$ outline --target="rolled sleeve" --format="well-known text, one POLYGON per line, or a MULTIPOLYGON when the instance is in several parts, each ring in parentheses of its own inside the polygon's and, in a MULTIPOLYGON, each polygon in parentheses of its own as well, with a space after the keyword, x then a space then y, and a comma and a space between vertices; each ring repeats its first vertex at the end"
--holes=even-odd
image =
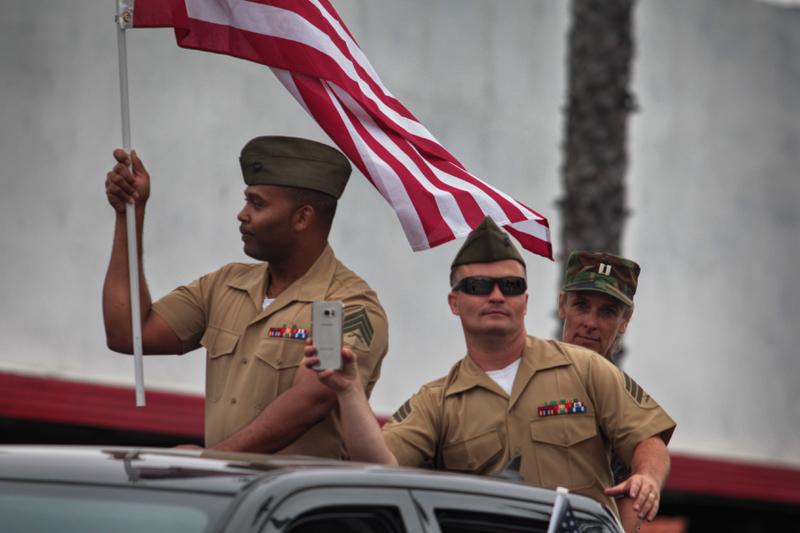
POLYGON ((639 384, 612 364, 598 356, 590 361, 590 376, 589 385, 596 403, 597 417, 605 434, 609 439, 615 451, 626 464, 630 465, 635 447, 649 437, 660 436, 667 445, 677 424, 665 411, 639 384))
POLYGON ((359 375, 367 395, 370 395, 373 388, 380 376, 380 370, 382 362, 388 351, 388 323, 384 310, 378 305, 370 303, 365 304, 345 302, 343 325, 343 343, 356 354, 359 368, 359 375))
POLYGON ((426 386, 404 403, 385 425, 382 430, 385 442, 398 461, 399 465, 416 467, 434 463, 436 457, 440 424, 439 416, 437 387, 426 386))
POLYGON ((184 353, 200 347, 200 341, 206 329, 207 321, 207 314, 204 295, 208 282, 208 276, 203 276, 186 285, 178 287, 152 304, 152 310, 160 316, 178 337, 181 341, 184 353))

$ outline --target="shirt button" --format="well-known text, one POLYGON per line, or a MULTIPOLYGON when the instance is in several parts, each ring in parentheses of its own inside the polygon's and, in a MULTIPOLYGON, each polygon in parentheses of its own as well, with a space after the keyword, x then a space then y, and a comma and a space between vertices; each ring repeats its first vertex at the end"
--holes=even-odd
POLYGON ((234 397, 235 398, 231 398, 231 402, 229 403, 233 404, 236 404, 237 402, 236 398, 234 397))
POLYGON ((243 358, 242 360, 242 364, 245 365, 246 365, 248 361, 247 358, 243 358))

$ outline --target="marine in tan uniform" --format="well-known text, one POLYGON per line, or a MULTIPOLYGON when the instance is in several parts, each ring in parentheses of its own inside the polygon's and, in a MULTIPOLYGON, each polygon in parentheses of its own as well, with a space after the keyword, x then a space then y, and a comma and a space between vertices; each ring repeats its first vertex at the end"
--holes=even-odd
MULTIPOLYGON (((563 323, 562 340, 594 350, 615 364, 621 338, 627 330, 634 308, 634 296, 638 286, 640 267, 635 261, 604 252, 573 251, 568 259, 558 304, 559 316, 563 323)), ((632 495, 619 493, 616 496, 622 524, 626 531, 637 531, 641 522, 632 495)), ((631 469, 617 454, 613 454, 611 462, 615 485, 620 485, 631 475, 631 469)))
MULTIPOLYGON (((449 309, 462 320, 468 354, 445 377, 426 385, 398 410, 380 432, 355 375, 352 353, 343 352, 347 363, 341 372, 322 371, 319 378, 338 393, 346 445, 353 458, 391 464, 430 465, 436 468, 482 474, 497 472, 516 455, 521 456, 521 474, 528 483, 551 488, 563 486, 601 501, 616 513, 615 502, 606 491, 613 483, 608 459, 612 447, 633 466, 634 475, 627 481, 648 488, 636 499, 647 518, 654 518, 657 508, 649 494, 661 487, 667 475, 669 462, 665 447, 676 424, 638 385, 598 354, 583 348, 527 335, 524 324, 527 302, 524 262, 507 235, 488 218, 470 234, 452 264, 449 309)), ((313 346, 306 349, 308 365, 315 363, 313 346)))
MULTIPOLYGON (((300 365, 306 340, 311 334, 311 303, 316 300, 337 300, 344 303, 344 341, 359 357, 358 372, 366 392, 373 390, 387 346, 387 319, 374 291, 364 281, 337 260, 327 240, 337 203, 351 171, 349 161, 336 149, 314 141, 285 137, 260 137, 249 141, 242 151, 240 161, 245 183, 245 205, 238 215, 245 254, 262 262, 253 264, 233 263, 180 287, 152 304, 142 276, 143 346, 145 353, 184 353, 202 346, 207 350, 205 445, 214 449, 305 454, 340 458, 344 452, 335 409, 336 395, 318 382, 313 372, 300 365)), ((140 236, 146 202, 149 196, 149 176, 135 152, 114 151, 118 162, 106 178, 107 198, 118 213, 111 261, 104 286, 104 317, 109 348, 130 354, 131 344, 124 210, 126 201, 135 201, 140 236)))

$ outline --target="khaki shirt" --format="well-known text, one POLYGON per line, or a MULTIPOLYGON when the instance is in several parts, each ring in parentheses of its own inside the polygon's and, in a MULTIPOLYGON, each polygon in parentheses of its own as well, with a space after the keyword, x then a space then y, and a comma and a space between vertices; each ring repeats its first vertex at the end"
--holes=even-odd
POLYGON ((551 488, 561 486, 596 499, 616 512, 614 500, 603 494, 603 489, 612 486, 609 443, 626 462, 630 463, 635 446, 646 438, 659 435, 668 443, 676 423, 634 382, 612 364, 594 352, 575 346, 528 336, 510 397, 468 357, 458 362, 445 377, 426 385, 394 414, 382 431, 387 444, 402 465, 419 466, 428 464, 441 469, 489 475, 500 470, 518 453, 521 457, 520 475, 530 484, 551 488), (562 400, 581 402, 586 411, 546 416, 540 413, 539 407, 562 400))
MULTIPOLYGON (((309 270, 279 295, 267 308, 262 310, 266 287, 267 264, 229 264, 186 285, 179 287, 153 304, 153 310, 161 316, 181 340, 186 352, 203 345, 207 351, 205 418, 205 445, 211 447, 235 433, 257 417, 270 402, 293 385, 295 374, 302 361, 306 337, 310 334, 312 302, 316 300, 342 301, 344 305, 344 344, 350 346, 357 355, 361 379, 368 394, 378 379, 382 360, 388 350, 388 326, 386 316, 375 293, 364 281, 338 261, 329 245, 309 270)), ((343 456, 344 450, 340 435, 338 414, 335 409, 322 421, 311 428, 293 443, 279 452, 338 458, 343 456)))

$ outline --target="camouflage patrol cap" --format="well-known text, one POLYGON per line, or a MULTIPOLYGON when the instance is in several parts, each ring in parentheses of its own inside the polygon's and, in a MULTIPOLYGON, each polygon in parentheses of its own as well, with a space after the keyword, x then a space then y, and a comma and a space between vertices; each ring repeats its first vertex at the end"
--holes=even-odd
POLYGON ((499 228, 493 220, 487 216, 468 236, 451 264, 451 269, 464 264, 495 262, 508 259, 516 260, 525 267, 525 263, 520 254, 512 242, 508 234, 499 228))
POLYGON ((636 291, 638 278, 640 271, 639 265, 633 261, 607 253, 583 251, 573 251, 569 257, 562 288, 562 292, 581 291, 592 291, 601 292, 609 295, 629 306, 633 306, 633 298, 636 291))
POLYGON ((325 193, 338 199, 341 196, 351 172, 351 166, 347 158, 338 150, 328 145, 307 139, 279 136, 263 136, 252 139, 241 150, 240 163, 244 180, 247 185, 273 185, 309 189, 325 193))

